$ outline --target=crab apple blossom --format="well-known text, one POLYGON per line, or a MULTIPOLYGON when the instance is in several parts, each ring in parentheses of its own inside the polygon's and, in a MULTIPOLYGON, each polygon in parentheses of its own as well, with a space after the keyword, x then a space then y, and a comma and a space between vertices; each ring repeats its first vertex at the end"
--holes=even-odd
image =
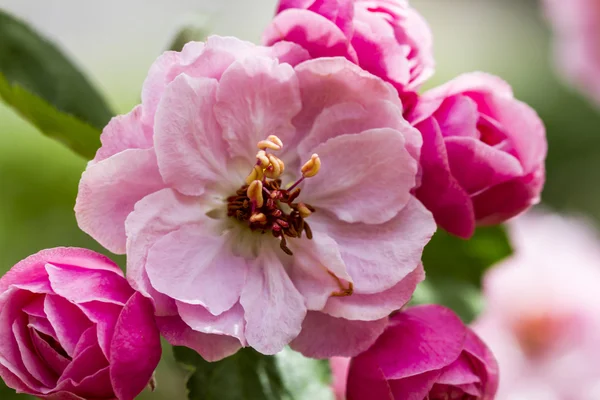
MULTIPOLYGON (((498 369, 493 355, 481 340, 449 309, 435 305, 425 305, 406 309, 391 316, 389 326, 372 347, 350 361, 346 389, 346 399, 351 400, 442 400, 454 399, 475 400, 494 400, 498 384, 498 369)), ((344 375, 338 369, 344 365, 338 362, 334 371, 339 377, 344 375)))
POLYGON ((102 147, 83 175, 75 211, 81 228, 114 252, 128 252, 127 276, 134 287, 154 300, 161 332, 172 344, 190 346, 208 360, 217 360, 248 345, 265 354, 277 353, 287 344, 309 356, 353 355, 367 348, 385 328, 388 314, 406 304, 422 277, 421 252, 436 228, 432 216, 411 193, 415 185, 421 141, 418 131, 403 119, 400 100, 393 87, 341 57, 310 60, 304 48, 284 41, 265 48, 235 39, 212 36, 204 43, 188 43, 181 52, 167 52, 152 65, 142 93, 142 103, 129 114, 114 118, 102 133, 102 147))
POLYGON ((414 101, 417 89, 433 74, 434 68, 433 45, 432 33, 423 17, 404 0, 280 0, 276 15, 264 34, 263 40, 268 46, 281 41, 290 41, 301 45, 314 58, 323 57, 342 56, 355 63, 367 71, 391 83, 399 92, 406 107, 414 101))
POLYGON ((90 250, 75 248, 55 248, 41 251, 18 263, 0 279, 0 375, 6 384, 19 392, 50 400, 82 400, 86 399, 133 400, 149 383, 161 356, 160 338, 151 301, 131 288, 120 269, 109 259, 90 250))
POLYGON ((543 124, 534 110, 514 98, 510 86, 497 77, 482 73, 470 73, 462 75, 447 83, 423 94, 407 118, 423 135, 423 145, 421 154, 422 182, 415 194, 433 214, 439 226, 452 234, 465 238, 472 237, 476 225, 491 225, 500 223, 518 214, 539 201, 545 178, 544 162, 547 151, 547 141, 543 124))
POLYGON ((490 270, 484 278, 484 291, 486 307, 473 327, 489 345, 497 357, 502 377, 497 398, 501 400, 522 399, 577 400, 592 400, 600 398, 600 345, 598 339, 600 328, 600 293, 597 288, 600 281, 600 240, 595 230, 586 221, 544 212, 532 212, 518 218, 509 225, 509 231, 515 250, 515 254, 490 270))
POLYGON ((563 75, 574 85, 598 104, 600 104, 600 0, 542 0, 543 4, 554 31, 555 60, 563 75))

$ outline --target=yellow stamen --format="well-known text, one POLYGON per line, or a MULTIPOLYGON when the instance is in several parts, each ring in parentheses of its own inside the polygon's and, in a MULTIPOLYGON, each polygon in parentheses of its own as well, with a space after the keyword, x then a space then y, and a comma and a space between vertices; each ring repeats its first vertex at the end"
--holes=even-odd
POLYGON ((312 213, 308 207, 303 203, 299 203, 297 209, 300 214, 300 215, 302 218, 306 218, 310 216, 312 213))
POLYGON ((249 185, 247 191, 247 195, 250 200, 259 208, 263 207, 264 201, 262 192, 263 186, 261 180, 253 180, 249 185))
POLYGON ((301 169, 303 176, 307 178, 315 176, 319 171, 321 166, 321 161, 318 155, 314 153, 311 157, 311 159, 304 164, 301 169))
POLYGON ((265 172, 265 176, 270 179, 276 179, 280 177, 284 170, 285 166, 282 160, 272 154, 268 154, 268 156, 270 163, 265 172))
POLYGON ((250 185, 253 181, 258 180, 262 180, 264 175, 263 169, 259 166, 255 165, 251 172, 247 177, 246 180, 246 184, 250 185))
POLYGON ((257 147, 261 150, 271 149, 272 150, 279 150, 283 147, 283 143, 278 137, 274 135, 270 135, 264 140, 259 141, 257 145, 257 147))
POLYGON ((253 214, 249 219, 250 222, 253 223, 259 222, 261 223, 266 222, 267 218, 266 218, 265 214, 261 213, 255 213, 257 214, 253 214))
POLYGON ((265 151, 264 150, 260 150, 256 155, 257 160, 260 162, 260 167, 264 169, 265 168, 267 168, 270 162, 265 151))

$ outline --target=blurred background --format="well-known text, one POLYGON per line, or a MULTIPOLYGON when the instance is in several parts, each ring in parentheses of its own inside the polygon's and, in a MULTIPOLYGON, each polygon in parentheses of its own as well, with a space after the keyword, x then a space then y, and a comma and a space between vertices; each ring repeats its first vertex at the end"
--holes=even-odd
MULTIPOLYGON (((512 85, 516 96, 537 110, 547 127, 549 146, 546 185, 542 201, 551 208, 590 216, 596 222, 600 220, 600 187, 597 176, 600 166, 600 105, 596 108, 562 82, 555 72, 551 52, 551 32, 536 0, 411 0, 412 5, 427 18, 434 33, 437 73, 426 87, 438 85, 464 72, 480 70, 499 75, 512 85)), ((183 26, 200 24, 211 33, 237 36, 257 43, 273 12, 277 0, 141 0, 89 2, 74 0, 0 0, 0 7, 21 18, 55 42, 86 72, 117 113, 128 112, 138 101, 142 83, 153 60, 166 49, 183 26)), ((86 247, 103 251, 92 239, 78 230, 73 211, 78 182, 87 161, 45 137, 0 103, 0 274, 18 261, 41 249, 62 245, 86 247)), ((171 353, 167 352, 158 374, 158 392, 144 393, 140 399, 184 399, 184 371, 175 368, 171 353)), ((0 400, 13 398, 9 391, 0 388, 0 400)))

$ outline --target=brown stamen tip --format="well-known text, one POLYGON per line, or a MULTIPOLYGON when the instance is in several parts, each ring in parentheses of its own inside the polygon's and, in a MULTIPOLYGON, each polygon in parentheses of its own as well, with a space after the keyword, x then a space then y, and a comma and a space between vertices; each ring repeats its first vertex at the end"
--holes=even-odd
POLYGON ((287 246, 287 242, 284 235, 281 236, 280 244, 280 248, 287 254, 291 256, 293 255, 293 253, 287 246))
POLYGON ((352 282, 348 282, 348 286, 346 289, 343 285, 342 281, 332 272, 328 270, 327 269, 328 274, 335 280, 340 290, 332 292, 330 296, 337 297, 345 297, 350 296, 352 295, 354 290, 353 288, 353 284, 352 282))

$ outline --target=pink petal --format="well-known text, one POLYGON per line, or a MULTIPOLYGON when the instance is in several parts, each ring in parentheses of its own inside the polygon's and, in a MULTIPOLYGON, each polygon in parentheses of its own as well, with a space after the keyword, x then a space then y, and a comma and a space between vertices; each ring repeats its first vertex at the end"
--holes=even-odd
MULTIPOLYGON (((71 361, 71 360, 65 357, 58 352, 45 340, 40 336, 39 332, 33 330, 31 333, 31 337, 33 344, 33 346, 37 351, 40 357, 57 376, 62 374, 71 361)), ((54 386, 55 381, 52 385, 54 386)))
POLYGON ((293 349, 308 357, 317 358, 329 358, 334 356, 347 357, 353 357, 370 347, 386 328, 389 319, 385 318, 374 321, 352 321, 340 318, 335 318, 321 312, 309 311, 302 325, 302 332, 289 344, 293 349))
POLYGON ((229 309, 239 300, 246 278, 247 263, 244 259, 234 255, 230 250, 236 246, 229 235, 218 236, 210 232, 210 228, 201 223, 186 225, 162 237, 153 245, 148 254, 146 268, 150 280, 154 288, 172 298, 190 304, 198 304, 204 306, 214 315, 218 315, 229 309))
POLYGON ((76 217, 80 228, 93 237, 111 252, 121 254, 125 253, 126 240, 124 223, 126 218, 133 210, 135 203, 147 195, 163 188, 164 184, 158 170, 154 149, 129 149, 96 164, 89 166, 83 174, 79 186, 79 191, 75 207, 76 217))
POLYGON ((23 393, 27 394, 36 393, 36 389, 30 387, 25 383, 16 375, 7 368, 3 366, 3 363, 0 359, 0 375, 5 384, 9 387, 16 390, 18 394, 19 393, 23 393))
POLYGON ((109 367, 107 366, 92 374, 84 378, 79 382, 75 382, 69 379, 64 381, 54 390, 58 391, 44 398, 52 400, 81 400, 93 398, 97 398, 101 399, 108 398, 114 398, 114 395, 110 380, 109 371, 109 367))
POLYGON ((58 377, 58 374, 50 369, 46 363, 39 357, 31 340, 26 324, 26 317, 22 315, 14 321, 12 325, 12 332, 14 336, 20 356, 27 372, 44 386, 50 388, 54 386, 58 377))
POLYGON ((469 329, 467 333, 465 344, 465 350, 474 360, 475 367, 478 374, 481 377, 483 390, 483 398, 492 397, 496 394, 499 383, 499 367, 494 355, 482 340, 473 331, 469 329))
MULTIPOLYGON (((333 22, 322 16, 307 10, 293 9, 287 9, 275 16, 263 34, 263 42, 268 46, 280 41, 285 41, 297 43, 308 51, 312 58, 331 57, 342 56, 352 61, 356 61, 356 55, 347 38, 342 29, 333 22)), ((346 25, 343 29, 347 29, 346 25)))
POLYGON ((177 316, 169 317, 158 317, 157 322, 161 333, 168 342, 175 346, 186 346, 196 351, 206 360, 210 362, 217 361, 236 353, 241 347, 240 341, 234 337, 223 335, 201 333, 193 330, 187 325, 177 316))
POLYGON ((147 149, 153 147, 153 142, 152 138, 153 132, 151 126, 144 125, 141 120, 142 116, 142 106, 137 105, 130 113, 114 117, 104 129, 100 138, 103 146, 98 150, 92 163, 97 163, 114 155, 128 149, 147 149))
POLYGON ((369 294, 354 293, 350 296, 338 297, 330 297, 322 311, 332 316, 354 320, 358 320, 371 321, 383 318, 392 312, 398 310, 409 302, 416 288, 417 284, 425 279, 425 273, 421 264, 414 271, 410 273, 396 285, 391 288, 379 293, 369 294))
POLYGON ((223 179, 223 171, 226 165, 227 147, 222 138, 221 128, 217 122, 213 113, 213 108, 216 102, 217 80, 205 78, 191 78, 186 75, 180 75, 168 86, 157 109, 155 125, 155 148, 160 172, 166 184, 187 195, 201 195, 207 183, 223 179))
POLYGON ((110 347, 114 332, 115 326, 122 311, 122 306, 117 304, 100 302, 101 301, 92 301, 87 303, 78 305, 84 313, 96 326, 98 337, 98 342, 104 355, 108 359, 110 359, 110 347))
POLYGON ((180 316, 184 323, 195 331, 208 334, 223 335, 231 336, 237 338, 241 344, 245 345, 244 328, 245 323, 244 318, 244 311, 240 304, 236 303, 231 309, 225 311, 217 316, 210 313, 207 309, 200 305, 192 305, 185 303, 177 302, 177 307, 180 316))
POLYGON ((433 214, 437 224, 449 232, 463 238, 468 238, 473 235, 475 228, 475 218, 472 203, 470 197, 451 174, 445 144, 438 124, 432 117, 416 126, 423 135, 423 145, 421 155, 422 181, 421 185, 416 192, 417 197, 433 214))
POLYGON ((523 175, 523 170, 518 160, 513 156, 505 152, 490 146, 473 138, 459 137, 446 137, 445 141, 449 164, 452 175, 466 192, 472 194, 523 175))
POLYGON ((111 271, 86 269, 82 268, 67 266, 57 267, 51 264, 46 264, 46 270, 48 273, 51 286, 55 293, 74 303, 83 303, 97 300, 117 304, 124 305, 132 294, 133 291, 124 278, 121 273, 116 273, 111 271))
POLYGON ((339 58, 323 58, 306 61, 295 68, 298 79, 302 88, 302 110, 294 119, 294 124, 302 135, 306 135, 312 127, 317 117, 323 110, 336 104, 349 102, 362 104, 369 103, 376 99, 389 101, 402 110, 402 106, 397 91, 390 85, 347 60, 339 58), (327 92, 327 96, 322 95, 327 92))
POLYGON ((289 64, 294 67, 300 63, 311 58, 307 50, 295 43, 289 42, 279 42, 267 47, 257 47, 258 54, 263 54, 271 58, 275 58, 281 63, 289 64))
POLYGON ((366 131, 356 135, 344 135, 336 137, 318 146, 312 151, 320 156, 322 164, 321 170, 317 176, 306 180, 303 187, 303 200, 317 208, 323 208, 333 213, 343 221, 352 223, 361 222, 369 224, 379 224, 390 220, 404 207, 411 197, 410 191, 415 185, 415 178, 417 171, 417 162, 406 150, 404 136, 394 129, 382 128, 366 131))
POLYGON ((450 310, 444 307, 435 305, 427 305, 409 308, 391 317, 390 326, 369 350, 369 356, 376 359, 381 369, 388 379, 400 379, 430 371, 440 370, 458 358, 463 348, 467 329, 456 315, 450 310), (403 357, 398 357, 399 353, 403 357))
MULTIPOLYGON (((375 361, 361 355, 351 361, 349 370, 346 391, 347 395, 346 400, 369 400, 373 399, 384 400, 397 400, 391 390, 389 383, 375 361)), ((420 400, 424 399, 424 396, 421 396, 420 400)))
POLYGON ((291 122, 292 118, 301 110, 300 92, 297 79, 293 68, 287 64, 279 64, 276 60, 260 57, 246 58, 243 62, 236 61, 225 71, 220 81, 217 93, 217 103, 214 109, 217 120, 223 129, 223 136, 229 145, 231 157, 240 156, 255 164, 256 144, 270 135, 277 135, 286 144, 288 138, 294 134, 295 130, 291 122))
POLYGON ((419 160, 422 143, 421 133, 402 118, 402 110, 400 106, 388 100, 377 100, 369 102, 342 102, 326 108, 317 116, 311 130, 298 145, 299 153, 308 153, 319 144, 338 136, 345 134, 357 133, 378 128, 392 128, 402 133, 406 141, 407 150, 415 160, 419 160))
POLYGON ((435 231, 436 227, 431 215, 417 199, 411 198, 405 207, 391 220, 381 225, 353 224, 344 223, 317 212, 310 216, 310 222, 314 232, 315 240, 319 240, 319 232, 324 232, 335 239, 349 274, 352 278, 355 294, 369 294, 380 293, 393 287, 417 268, 420 263, 423 249, 435 231))
MULTIPOLYGON (((480 379, 478 375, 475 374, 470 360, 468 355, 464 351, 457 360, 443 369, 436 383, 440 384, 457 386, 470 384, 471 383, 480 383, 480 379)), ((479 397, 481 394, 477 394, 479 397)))
POLYGON ((435 118, 439 125, 442 133, 445 137, 461 136, 479 139, 479 134, 477 130, 477 125, 480 118, 476 102, 467 96, 461 95, 451 97, 446 98, 435 113, 435 118))
POLYGON ((48 295, 45 299, 45 303, 44 310, 47 315, 48 320, 52 325, 58 337, 58 341, 69 356, 74 356, 75 350, 81 336, 92 324, 82 311, 75 305, 63 298, 55 295, 48 295))
POLYGON ((416 375, 388 381, 391 389, 394 396, 394 400, 419 400, 427 398, 429 393, 436 382, 440 374, 439 370, 425 372, 417 375, 416 375))
POLYGON ((118 400, 132 400, 147 386, 157 366, 161 356, 161 350, 160 335, 154 317, 154 311, 151 301, 139 293, 135 293, 124 307, 115 327, 115 333, 112 340, 110 352, 110 378, 118 400))
POLYGON ((171 189, 164 189, 148 196, 137 203, 134 210, 126 220, 126 229, 128 240, 127 279, 134 288, 155 301, 156 311, 159 315, 177 315, 175 301, 156 291, 151 285, 146 270, 147 255, 150 249, 158 239, 186 224, 198 222, 205 218, 203 210, 199 207, 197 198, 183 196, 171 189))
POLYGON ((58 381, 57 389, 60 391, 61 383, 68 381, 72 381, 73 383, 77 384, 87 377, 93 375, 102 369, 108 366, 108 362, 104 356, 98 344, 93 342, 96 340, 96 335, 95 328, 91 327, 82 337, 82 343, 79 347, 78 351, 73 358, 73 360, 65 370, 58 381), (90 345, 89 339, 93 343, 90 345), (84 345, 88 343, 88 347, 84 345))
POLYGON ((154 126, 154 119, 158 105, 167 86, 172 80, 171 71, 182 62, 181 58, 182 54, 174 51, 166 51, 153 63, 144 82, 142 90, 143 118, 144 122, 150 126, 154 126))
POLYGON ((336 400, 342 400, 346 399, 346 389, 348 378, 348 371, 351 358, 337 357, 332 357, 329 361, 330 366, 332 374, 332 385, 336 396, 336 400))
POLYGON ((47 335, 51 337, 56 340, 58 340, 54 329, 50 323, 45 317, 41 318, 42 317, 37 317, 29 316, 27 326, 36 330, 37 331, 47 335))
POLYGON ((249 345, 263 354, 274 354, 278 352, 300 333, 302 322, 306 314, 306 308, 303 297, 294 286, 282 264, 274 252, 275 250, 264 246, 261 250, 259 257, 250 264, 246 283, 241 294, 240 303, 244 308, 246 324, 245 336, 249 345))
POLYGON ((342 281, 346 288, 352 280, 348 273, 337 244, 332 238, 323 233, 318 233, 318 240, 309 240, 303 239, 290 241, 289 247, 294 253, 290 275, 295 287, 303 295, 308 310, 321 310, 332 293, 340 290, 337 279, 342 281))

